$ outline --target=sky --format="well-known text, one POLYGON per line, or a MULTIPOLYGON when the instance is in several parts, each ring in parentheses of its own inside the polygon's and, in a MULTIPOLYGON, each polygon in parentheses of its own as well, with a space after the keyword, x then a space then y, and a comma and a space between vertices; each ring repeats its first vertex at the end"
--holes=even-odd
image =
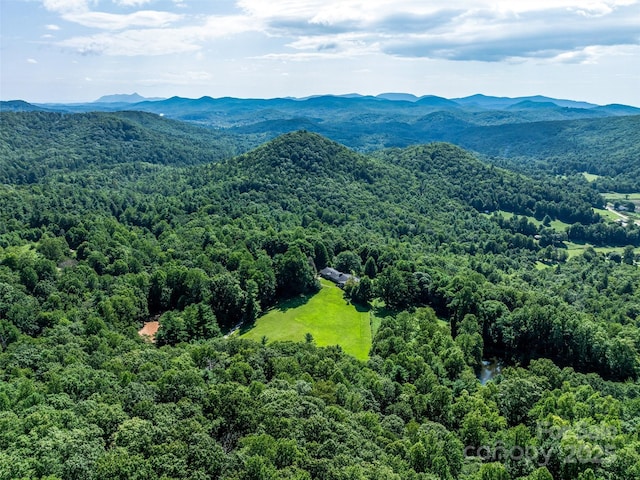
POLYGON ((538 94, 602 104, 617 103, 640 106, 640 0, 417 0, 0 0, 0 100, 21 99, 36 103, 93 101, 103 95, 135 92, 146 97, 213 97, 266 98, 328 94, 401 92, 457 98, 478 93, 512 97, 538 94))

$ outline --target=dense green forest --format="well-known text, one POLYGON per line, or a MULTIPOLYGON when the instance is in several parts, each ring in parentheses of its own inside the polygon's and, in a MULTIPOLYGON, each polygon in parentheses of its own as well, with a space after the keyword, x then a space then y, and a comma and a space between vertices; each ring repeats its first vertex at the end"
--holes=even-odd
POLYGON ((623 228, 595 213, 605 200, 580 175, 528 174, 481 162, 468 152, 446 142, 386 150, 364 155, 307 130, 288 133, 251 150, 259 136, 242 136, 191 126, 146 113, 98 113, 2 112, 0 124, 0 479, 207 479, 627 479, 640 477, 640 272, 637 265, 640 228, 631 223, 623 228), (311 335, 303 342, 255 342, 222 336, 239 323, 249 325, 278 302, 318 290, 317 270, 329 265, 357 274, 362 279, 344 290, 352 303, 384 305, 384 314, 366 363, 349 356, 338 346, 318 347, 311 335), (484 358, 499 356, 505 364, 500 375, 482 386, 477 378, 484 358), (149 319, 161 320, 155 344, 141 339, 136 331, 149 319), (568 259, 567 240, 579 241, 593 230, 611 235, 592 235, 583 253, 568 259), (572 226, 565 230, 551 226, 557 219, 572 226))
POLYGON ((528 124, 523 123, 500 126, 489 126, 472 128, 446 139, 490 157, 507 159, 505 164, 517 167, 531 173, 537 170, 564 175, 586 172, 605 177, 595 183, 600 191, 636 192, 640 190, 640 146, 636 140, 640 126, 640 115, 615 118, 599 119, 586 119, 567 121, 551 121, 528 124))
MULTIPOLYGON (((572 175, 583 172, 601 176, 594 185, 600 192, 640 192, 640 147, 635 138, 640 127, 640 109, 623 105, 596 105, 537 96, 516 98, 489 97, 481 95, 452 100, 431 96, 417 98, 405 95, 382 95, 377 97, 353 96, 321 96, 302 99, 285 98, 265 99, 211 98, 192 99, 175 97, 160 101, 141 101, 137 103, 95 103, 67 105, 32 105, 22 101, 0 102, 0 111, 83 112, 94 116, 97 109, 118 117, 111 121, 127 123, 126 127, 107 131, 129 141, 122 154, 134 150, 137 122, 150 120, 156 116, 118 110, 131 109, 153 113, 215 129, 219 150, 228 154, 240 153, 283 134, 303 129, 314 132, 361 152, 372 152, 385 148, 404 147, 438 141, 450 142, 480 154, 485 161, 532 175, 544 174, 572 175)), ((192 146, 183 146, 182 152, 167 152, 166 139, 155 137, 158 145, 152 155, 139 152, 139 158, 154 163, 184 157, 185 151, 198 157, 203 154, 192 146)), ((163 126, 147 124, 154 131, 162 130, 172 138, 186 134, 197 138, 206 133, 202 130, 189 130, 185 124, 165 122, 163 126)), ((79 127, 78 132, 96 139, 96 132, 79 127)), ((66 131, 61 124, 52 130, 44 127, 43 132, 66 131)), ((75 115, 73 123, 85 121, 86 117, 75 115)), ((60 134, 55 141, 68 141, 60 134)), ((71 117, 63 116, 61 122, 71 117)), ((77 132, 70 136, 77 139, 77 132)))
POLYGON ((32 183, 59 172, 79 171, 91 166, 98 170, 105 170, 120 164, 127 164, 131 169, 141 164, 155 164, 179 166, 211 162, 230 157, 247 150, 253 143, 249 140, 222 134, 213 135, 209 132, 185 123, 165 120, 157 116, 141 112, 91 113, 72 115, 49 112, 34 112, 27 114, 15 114, 4 112, 0 125, 0 181, 4 183, 32 183))

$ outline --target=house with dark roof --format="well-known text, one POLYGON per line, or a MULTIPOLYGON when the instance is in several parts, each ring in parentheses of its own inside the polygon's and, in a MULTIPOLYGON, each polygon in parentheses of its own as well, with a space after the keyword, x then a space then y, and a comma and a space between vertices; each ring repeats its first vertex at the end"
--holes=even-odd
POLYGON ((347 281, 352 277, 355 282, 359 282, 359 278, 346 273, 344 273, 330 267, 326 267, 319 272, 321 277, 331 281, 337 284, 340 288, 344 288, 347 281))

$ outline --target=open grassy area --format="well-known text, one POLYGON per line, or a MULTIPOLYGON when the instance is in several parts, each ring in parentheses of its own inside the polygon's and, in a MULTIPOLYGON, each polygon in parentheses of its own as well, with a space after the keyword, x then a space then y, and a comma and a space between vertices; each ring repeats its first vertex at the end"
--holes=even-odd
POLYGON ((610 201, 640 201, 640 192, 626 193, 608 192, 601 195, 607 200, 610 201))
MULTIPOLYGON (((591 245, 587 244, 583 244, 571 242, 565 242, 568 248, 568 254, 570 258, 580 255, 591 245)), ((622 254, 624 250, 624 247, 593 247, 596 252, 606 254, 613 252, 618 252, 622 254)), ((637 253, 638 249, 633 250, 637 253)))
POLYGON ((594 211, 601 215, 604 218, 611 221, 615 221, 621 218, 620 216, 613 212, 609 210, 603 209, 594 209, 594 211))
POLYGON ((588 244, 580 244, 572 242, 565 242, 568 248, 567 250, 569 259, 573 257, 581 255, 589 246, 588 244))
MULTIPOLYGON (((561 232, 565 230, 570 224, 563 222, 559 220, 551 220, 550 227, 554 228, 556 231, 561 232)), ((530 216, 518 215, 520 217, 524 217, 526 218, 537 226, 542 225, 542 221, 530 216)), ((516 215, 512 213, 500 210, 495 212, 501 215, 506 219, 509 219, 516 215)), ((487 216, 491 216, 493 214, 483 214, 487 216)))
POLYGON ((250 329, 241 331, 241 337, 259 341, 266 336, 268 341, 305 341, 305 333, 311 333, 318 346, 340 345, 344 351, 361 360, 367 360, 372 341, 372 330, 370 322, 370 311, 350 304, 343 298, 343 291, 330 282, 321 279, 322 289, 315 295, 300 297, 283 302, 258 319, 250 329))
POLYGON ((582 173, 582 174, 588 182, 592 182, 596 180, 601 177, 598 175, 592 174, 585 172, 582 173))

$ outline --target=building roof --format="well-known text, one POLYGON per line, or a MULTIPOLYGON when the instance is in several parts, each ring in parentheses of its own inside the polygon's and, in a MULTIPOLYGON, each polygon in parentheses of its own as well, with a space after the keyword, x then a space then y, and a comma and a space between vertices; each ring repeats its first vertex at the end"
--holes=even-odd
POLYGON ((358 278, 346 273, 344 273, 330 267, 325 267, 324 269, 320 270, 319 274, 324 278, 329 280, 335 283, 340 285, 344 285, 349 279, 353 277, 355 281, 359 280, 358 278))

